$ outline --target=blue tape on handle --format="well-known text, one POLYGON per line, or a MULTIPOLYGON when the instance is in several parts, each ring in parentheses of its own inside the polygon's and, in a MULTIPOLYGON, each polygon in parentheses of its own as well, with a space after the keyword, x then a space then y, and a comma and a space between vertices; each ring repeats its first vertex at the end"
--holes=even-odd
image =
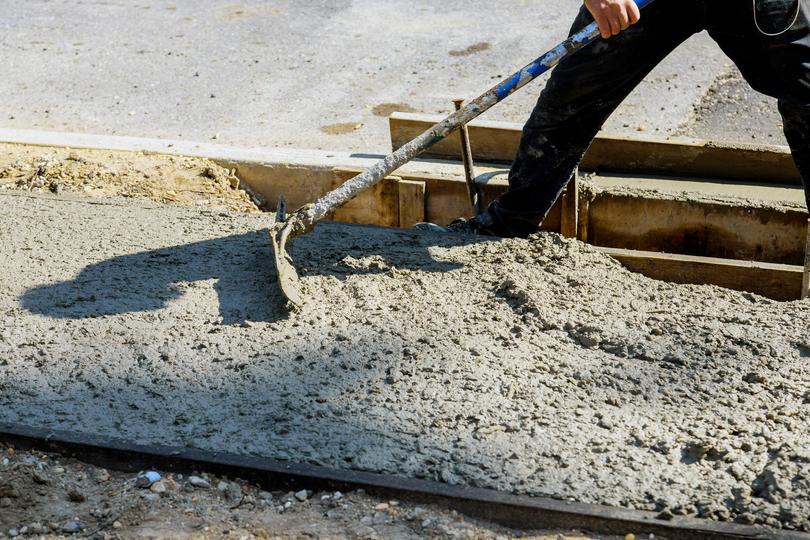
MULTIPOLYGON (((495 93, 500 101, 552 68, 565 58, 587 46, 600 37, 598 26, 595 22, 590 24, 539 58, 499 84, 495 89, 495 93)), ((655 0, 635 0, 639 8, 643 9, 655 0)))

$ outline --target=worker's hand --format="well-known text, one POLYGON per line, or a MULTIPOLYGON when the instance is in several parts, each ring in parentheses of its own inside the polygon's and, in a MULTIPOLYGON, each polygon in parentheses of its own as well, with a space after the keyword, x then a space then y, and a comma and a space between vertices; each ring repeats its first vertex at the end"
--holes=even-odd
POLYGON ((641 16, 639 8, 633 0, 585 0, 586 6, 598 24, 602 37, 606 39, 619 34, 621 31, 626 30, 629 26, 638 22, 641 16))

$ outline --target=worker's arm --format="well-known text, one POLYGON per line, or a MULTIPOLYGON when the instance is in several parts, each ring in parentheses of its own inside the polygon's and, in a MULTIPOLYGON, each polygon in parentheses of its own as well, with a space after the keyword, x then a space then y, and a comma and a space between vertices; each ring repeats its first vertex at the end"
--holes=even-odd
POLYGON ((641 15, 639 9, 634 0, 586 0, 585 4, 597 23, 603 38, 608 38, 616 35, 625 30, 631 25, 639 21, 641 15))

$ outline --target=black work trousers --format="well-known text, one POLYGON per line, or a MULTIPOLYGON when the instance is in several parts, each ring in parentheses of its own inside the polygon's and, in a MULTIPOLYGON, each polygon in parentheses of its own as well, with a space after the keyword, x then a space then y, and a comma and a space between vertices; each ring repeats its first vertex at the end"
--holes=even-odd
MULTIPOLYGON (((586 150, 607 118, 651 70, 679 45, 695 33, 706 30, 738 67, 747 81, 755 90, 776 98, 784 121, 784 130, 795 161, 804 181, 806 197, 810 208, 810 20, 806 0, 657 0, 642 12, 641 21, 619 35, 606 40, 600 40, 563 61, 552 73, 523 132, 518 152, 509 175, 509 189, 487 209, 494 219, 497 231, 505 236, 526 236, 536 230, 573 175, 586 150)), ((593 20, 584 6, 571 29, 575 33, 593 20)))

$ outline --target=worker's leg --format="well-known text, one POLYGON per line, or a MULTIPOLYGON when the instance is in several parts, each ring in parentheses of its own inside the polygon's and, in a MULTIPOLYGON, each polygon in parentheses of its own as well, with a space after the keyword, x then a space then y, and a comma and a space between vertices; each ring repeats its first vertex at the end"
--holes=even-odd
POLYGON ((783 117, 784 131, 792 152, 794 160, 804 183, 806 203, 808 210, 810 210, 810 104, 796 105, 788 101, 782 100, 779 104, 780 111, 783 117))
POLYGON ((747 1, 747 9, 733 9, 738 0, 714 0, 711 4, 708 23, 710 34, 740 69, 743 75, 754 89, 778 99, 786 137, 804 183, 807 203, 810 209, 810 20, 802 2, 798 0, 756 0, 753 6, 747 1))
MULTIPOLYGON (((535 231, 570 179, 588 147, 606 119, 651 69, 687 38, 703 28, 704 3, 700 0, 668 0, 654 3, 643 11, 641 21, 621 34, 607 40, 600 40, 561 63, 553 72, 529 120, 523 130, 520 146, 509 176, 509 190, 489 207, 488 214, 495 220, 490 230, 505 236, 525 236, 535 231)), ((580 29, 593 20, 584 7, 573 25, 572 32, 580 29)))

